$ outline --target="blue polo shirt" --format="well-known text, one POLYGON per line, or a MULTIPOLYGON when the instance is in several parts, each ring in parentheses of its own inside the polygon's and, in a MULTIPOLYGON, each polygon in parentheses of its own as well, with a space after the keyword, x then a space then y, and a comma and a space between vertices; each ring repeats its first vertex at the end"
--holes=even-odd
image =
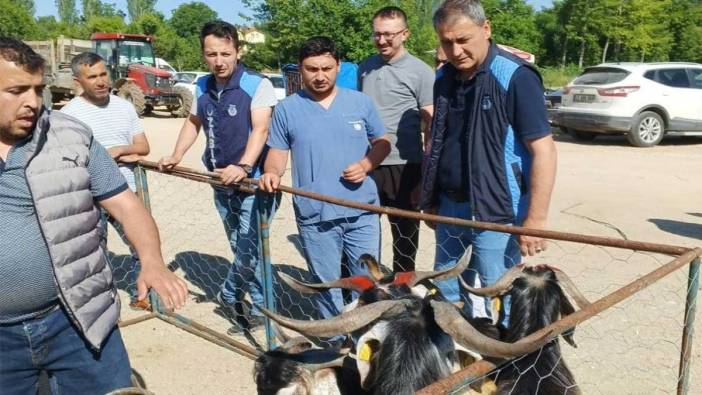
MULTIPOLYGON (((342 179, 342 172, 349 165, 362 159, 370 149, 370 139, 381 137, 385 132, 383 124, 370 98, 363 93, 339 87, 338 92, 328 109, 324 108, 303 90, 286 98, 276 106, 271 123, 268 144, 272 149, 291 150, 293 187, 368 204, 378 204, 377 188, 371 177, 366 177, 362 183, 352 183, 342 179)), ((365 211, 321 202, 295 195, 294 202, 298 224, 309 224, 343 218, 353 217, 366 213, 365 211)))
MULTIPOLYGON (((58 303, 56 286, 49 252, 42 234, 25 174, 25 169, 28 162, 27 144, 31 141, 31 136, 13 145, 9 152, 6 161, 0 160, 0 324, 16 323, 30 318, 45 311, 58 303)), ((90 175, 90 190, 96 202, 113 196, 127 189, 127 184, 116 163, 102 146, 93 140, 89 152, 88 171, 90 175)))

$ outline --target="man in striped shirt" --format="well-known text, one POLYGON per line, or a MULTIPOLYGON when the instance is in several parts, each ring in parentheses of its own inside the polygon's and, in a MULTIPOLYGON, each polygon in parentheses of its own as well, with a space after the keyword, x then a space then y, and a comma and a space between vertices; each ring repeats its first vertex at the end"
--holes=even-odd
MULTIPOLYGON (((111 88, 109 75, 103 58, 95 53, 87 52, 78 55, 70 62, 74 79, 83 90, 82 94, 72 99, 61 111, 76 118, 86 124, 92 129, 95 140, 105 147, 112 158, 116 161, 131 190, 135 192, 136 188, 132 162, 149 153, 150 149, 141 121, 131 103, 117 96, 110 94, 111 88)), ((102 210, 101 226, 103 247, 106 252, 107 234, 107 222, 111 223, 122 239, 130 247, 132 267, 128 272, 128 291, 134 303, 136 299, 136 274, 139 267, 139 259, 135 251, 127 240, 121 224, 108 215, 106 211, 102 210)))

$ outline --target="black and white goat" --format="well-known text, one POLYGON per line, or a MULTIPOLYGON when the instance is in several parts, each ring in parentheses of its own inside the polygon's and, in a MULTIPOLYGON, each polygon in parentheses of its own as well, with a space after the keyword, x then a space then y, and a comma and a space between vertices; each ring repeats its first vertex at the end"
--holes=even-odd
POLYGON ((356 351, 357 364, 362 387, 371 394, 409 394, 452 373, 456 355, 455 343, 448 333, 460 331, 463 346, 474 354, 503 358, 511 358, 525 354, 543 345, 546 337, 530 342, 505 343, 485 335, 463 318, 455 307, 444 299, 427 280, 452 278, 463 272, 468 264, 467 259, 462 260, 456 267, 438 272, 408 272, 385 276, 379 270, 375 261, 365 257, 372 276, 356 276, 320 284, 310 284, 302 283, 285 275, 279 275, 291 287, 301 292, 319 292, 334 288, 350 289, 359 293, 358 306, 330 319, 314 321, 293 320, 262 309, 266 315, 281 325, 309 336, 328 337, 344 334, 352 334, 359 338, 356 351), (439 322, 436 309, 451 309, 459 314, 461 328, 452 328, 457 322, 439 322), (418 283, 424 283, 428 290, 423 298, 415 293, 418 283))
MULTIPOLYGON (((493 297, 507 295, 511 296, 511 304, 509 326, 504 332, 501 338, 506 342, 515 342, 549 325, 564 316, 571 314, 575 311, 567 296, 570 296, 581 309, 590 304, 565 273, 556 268, 544 265, 532 266, 518 265, 509 270, 492 286, 477 289, 469 286, 462 282, 462 286, 470 292, 480 296, 493 297)), ((537 394, 550 395, 577 394, 581 393, 571 371, 563 359, 558 341, 554 340, 539 350, 511 361, 498 374, 496 380, 498 394, 514 394, 518 395, 537 394)), ((571 346, 576 347, 571 331, 564 334, 564 338, 571 346)))
POLYGON ((359 381, 359 376, 352 359, 348 358, 349 348, 331 348, 323 349, 315 346, 313 342, 302 336, 291 338, 274 325, 274 330, 282 345, 273 350, 264 352, 259 347, 259 354, 254 367, 254 380, 257 386, 258 395, 340 395, 363 394, 359 381))

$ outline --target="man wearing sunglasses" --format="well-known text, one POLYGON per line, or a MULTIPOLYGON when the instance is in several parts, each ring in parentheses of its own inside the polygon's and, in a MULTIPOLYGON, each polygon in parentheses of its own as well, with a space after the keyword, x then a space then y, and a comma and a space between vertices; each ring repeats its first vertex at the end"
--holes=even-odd
MULTIPOLYGON (((430 125, 433 112, 433 85, 435 77, 434 71, 425 63, 408 53, 404 45, 409 36, 406 14, 400 8, 391 6, 377 10, 372 20, 373 31, 372 38, 379 53, 364 60, 359 67, 359 86, 362 92, 370 96, 379 112, 392 145, 391 153, 372 174, 377 186, 382 205, 411 210, 415 209, 421 177, 421 165, 424 148, 422 137, 422 121, 430 125)), ((419 231, 419 221, 402 217, 389 216, 393 240, 393 271, 414 271, 419 231)), ((424 142, 430 141, 429 136, 425 136, 424 142)))

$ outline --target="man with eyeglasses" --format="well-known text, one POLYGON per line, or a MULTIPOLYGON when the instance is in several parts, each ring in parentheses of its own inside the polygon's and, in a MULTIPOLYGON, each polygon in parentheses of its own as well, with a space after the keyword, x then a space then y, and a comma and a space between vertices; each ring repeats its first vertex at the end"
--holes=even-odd
MULTIPOLYGON (((421 165, 425 144, 431 141, 427 131, 422 142, 422 121, 430 125, 433 112, 433 86, 435 78, 434 71, 425 63, 408 53, 404 45, 409 36, 406 13, 398 7, 390 6, 377 11, 372 20, 373 31, 372 38, 379 53, 364 60, 359 67, 359 86, 362 92, 370 96, 379 112, 392 145, 391 153, 372 174, 377 186, 382 205, 411 210, 415 210, 421 176, 421 165)), ((419 233, 419 220, 389 215, 393 240, 393 271, 414 271, 419 233)))

